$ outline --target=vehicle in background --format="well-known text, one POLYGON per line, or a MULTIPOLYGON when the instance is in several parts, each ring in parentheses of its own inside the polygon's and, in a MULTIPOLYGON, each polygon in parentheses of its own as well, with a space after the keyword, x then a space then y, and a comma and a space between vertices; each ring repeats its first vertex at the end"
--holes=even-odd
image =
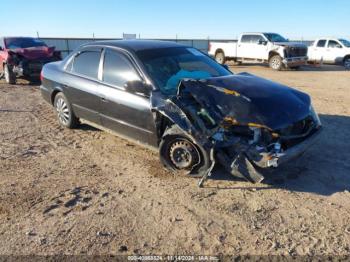
POLYGON ((275 70, 280 70, 284 67, 297 69, 300 65, 305 65, 307 61, 307 46, 303 44, 290 42, 278 34, 274 33, 244 33, 239 36, 238 42, 209 42, 209 53, 218 63, 223 64, 228 60, 232 60, 239 63, 246 62, 261 62, 263 63, 268 62, 270 67, 275 70))
POLYGON ((99 128, 111 130, 123 137, 154 147, 159 150, 161 162, 172 171, 183 171, 193 175, 208 176, 216 163, 220 163, 233 175, 258 183, 264 178, 259 169, 276 167, 300 155, 315 142, 321 128, 321 123, 312 106, 310 97, 304 93, 271 81, 246 73, 234 74, 197 49, 170 42, 139 40, 100 41, 83 45, 61 62, 49 63, 43 67, 41 91, 43 98, 54 107, 59 122, 63 127, 74 128, 82 119, 99 128))
POLYGON ((308 49, 309 62, 314 63, 318 63, 333 64, 342 65, 348 69, 350 69, 350 41, 345 39, 337 38, 328 38, 324 37, 316 40, 314 42, 308 49))
POLYGON ((28 80, 39 80, 40 73, 44 64, 62 59, 60 51, 55 51, 55 47, 49 47, 40 39, 28 37, 2 37, 0 40, 0 76, 5 78, 6 82, 9 84, 16 84, 16 78, 22 77, 28 80))

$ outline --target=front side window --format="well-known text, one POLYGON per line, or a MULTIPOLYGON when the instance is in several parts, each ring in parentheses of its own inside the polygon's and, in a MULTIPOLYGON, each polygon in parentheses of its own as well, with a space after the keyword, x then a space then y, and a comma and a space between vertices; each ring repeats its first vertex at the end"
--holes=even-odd
POLYGON ((5 44, 6 48, 11 49, 25 48, 36 47, 45 47, 47 46, 42 40, 34 38, 23 37, 19 38, 6 38, 5 40, 5 44))
POLYGON ((258 44, 260 40, 263 41, 264 41, 264 38, 260 35, 252 35, 251 38, 251 43, 257 44, 257 42, 258 44))
POLYGON ((116 86, 122 87, 126 82, 140 79, 139 75, 136 72, 133 66, 129 60, 122 54, 116 51, 109 50, 107 49, 105 53, 104 61, 103 74, 103 81, 109 84, 116 86))
POLYGON ((194 48, 180 47, 174 47, 170 48, 153 49, 137 51, 138 59, 143 63, 146 70, 149 75, 163 94, 168 95, 175 95, 177 92, 177 88, 181 80, 186 78, 195 79, 205 79, 213 77, 232 75, 232 73, 206 55, 194 48))
POLYGON ((325 47, 326 41, 327 40, 319 40, 317 44, 317 47, 325 47))
POLYGON ((85 76, 96 79, 98 78, 98 71, 100 60, 100 52, 98 51, 84 51, 75 56, 71 70, 72 72, 85 76))
POLYGON ((329 40, 328 45, 329 48, 335 48, 340 46, 341 48, 341 46, 338 42, 333 40, 329 40))

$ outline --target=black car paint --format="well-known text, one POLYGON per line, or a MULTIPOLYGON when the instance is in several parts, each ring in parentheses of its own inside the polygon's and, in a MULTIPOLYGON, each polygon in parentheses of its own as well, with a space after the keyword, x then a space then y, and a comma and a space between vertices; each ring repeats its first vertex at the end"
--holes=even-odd
MULTIPOLYGON (((97 42, 83 46, 80 50, 95 48, 101 48, 101 58, 98 79, 92 79, 74 74, 66 71, 65 67, 75 55, 74 53, 60 63, 51 63, 46 65, 43 70, 44 77, 41 88, 43 97, 52 104, 55 93, 59 91, 63 92, 71 103, 76 116, 87 120, 112 130, 122 135, 157 148, 162 135, 159 129, 159 122, 163 118, 177 125, 191 136, 195 142, 200 144, 209 151, 214 148, 213 136, 215 132, 202 127, 200 131, 188 116, 188 108, 183 97, 182 90, 186 90, 199 102, 201 107, 209 111, 216 125, 220 124, 227 115, 244 125, 252 124, 264 126, 272 131, 286 127, 306 117, 310 114, 311 101, 309 96, 301 92, 279 84, 245 73, 223 77, 212 78, 205 80, 183 80, 180 84, 177 96, 170 98, 162 95, 144 69, 136 54, 137 50, 152 49, 156 52, 158 48, 180 47, 174 43, 155 41, 110 41, 108 42, 97 42), (102 81, 101 74, 103 59, 103 53, 106 48, 112 49, 125 55, 133 65, 140 76, 140 80, 151 87, 150 95, 128 92, 125 87, 111 86, 102 81)), ((220 147, 238 145, 238 140, 234 139, 224 143, 218 143, 220 147)), ((249 152, 247 146, 238 153, 244 152, 244 161, 248 162, 246 156, 249 152)))

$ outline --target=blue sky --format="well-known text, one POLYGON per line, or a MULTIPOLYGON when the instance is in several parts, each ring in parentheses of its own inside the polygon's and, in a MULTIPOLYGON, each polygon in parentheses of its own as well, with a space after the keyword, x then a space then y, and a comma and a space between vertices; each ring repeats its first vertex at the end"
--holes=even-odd
POLYGON ((102 0, 2 0, 1 6, 3 11, 0 17, 0 35, 16 35, 35 36, 37 31, 43 37, 91 37, 93 33, 98 37, 121 37, 123 32, 140 34, 144 38, 176 38, 208 38, 236 38, 239 33, 245 31, 267 31, 278 32, 291 39, 312 39, 318 36, 326 35, 350 38, 350 21, 349 17, 350 1, 344 0, 321 1, 313 0, 279 0, 248 0, 244 1, 224 0, 102 0))

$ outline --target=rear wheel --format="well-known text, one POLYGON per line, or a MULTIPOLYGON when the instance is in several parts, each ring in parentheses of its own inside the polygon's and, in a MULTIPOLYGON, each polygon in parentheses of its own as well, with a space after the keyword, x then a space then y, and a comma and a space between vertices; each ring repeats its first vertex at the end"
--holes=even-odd
POLYGON ((16 77, 12 70, 8 64, 5 64, 4 67, 4 77, 7 84, 16 84, 16 77))
POLYGON ((217 63, 218 62, 220 64, 225 64, 225 55, 222 51, 218 51, 215 55, 215 59, 217 63))
POLYGON ((79 121, 72 110, 71 106, 68 100, 63 93, 59 92, 55 97, 54 101, 54 105, 59 123, 61 125, 64 127, 69 128, 71 129, 76 127, 78 125, 79 121))
POLYGON ((271 56, 269 60, 269 64, 270 68, 275 69, 273 70, 278 70, 278 71, 282 69, 283 66, 282 59, 279 55, 274 55, 272 56, 271 56))
POLYGON ((164 134, 161 141, 159 148, 161 162, 171 171, 185 171, 192 176, 196 176, 201 175, 210 167, 210 162, 209 157, 206 151, 198 145, 195 144, 190 137, 185 134, 182 130, 175 125, 167 129, 164 134))

